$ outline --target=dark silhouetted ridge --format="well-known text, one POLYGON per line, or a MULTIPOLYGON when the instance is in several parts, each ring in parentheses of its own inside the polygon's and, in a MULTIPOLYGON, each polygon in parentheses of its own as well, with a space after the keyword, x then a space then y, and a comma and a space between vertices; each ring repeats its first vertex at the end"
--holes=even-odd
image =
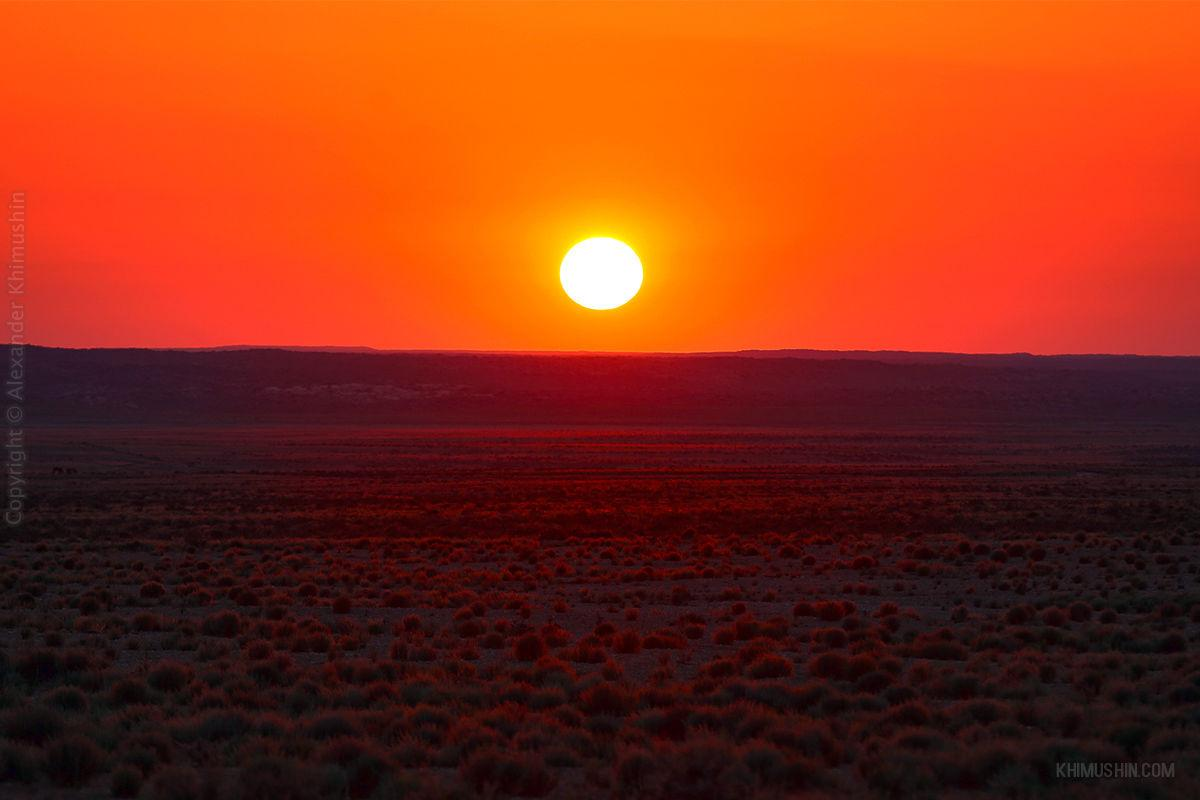
POLYGON ((370 353, 272 349, 184 350, 100 349, 78 350, 27 347, 29 381, 28 419, 33 423, 110 422, 214 423, 559 424, 801 425, 846 422, 891 424, 907 422, 1176 421, 1200 419, 1200 358, 1184 357, 820 353, 800 351, 673 355, 426 353, 370 353))

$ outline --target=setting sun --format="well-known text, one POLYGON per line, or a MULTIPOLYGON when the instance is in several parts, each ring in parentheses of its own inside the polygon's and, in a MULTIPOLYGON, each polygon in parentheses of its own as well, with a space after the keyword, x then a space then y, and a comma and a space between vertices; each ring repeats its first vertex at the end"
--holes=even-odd
POLYGON ((640 260, 632 248, 618 240, 606 237, 588 238, 573 246, 564 257, 560 270, 560 278, 564 291, 577 304, 593 310, 610 310, 624 305, 638 293, 643 281, 643 268, 640 260))

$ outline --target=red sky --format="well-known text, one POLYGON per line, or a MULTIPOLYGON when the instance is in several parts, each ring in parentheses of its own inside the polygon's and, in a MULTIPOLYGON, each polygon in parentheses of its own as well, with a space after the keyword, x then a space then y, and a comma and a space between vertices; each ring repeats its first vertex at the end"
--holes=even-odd
POLYGON ((793 347, 988 351, 1200 353, 1200 3, 1079 4, 610 4, 0 5, 6 79, 0 83, 0 190, 28 192, 30 340, 61 346, 201 346, 248 343, 416 348, 688 350, 793 347), (573 305, 557 285, 558 261, 571 244, 591 234, 619 237, 640 252, 647 273, 641 294, 620 310, 596 313, 573 305))

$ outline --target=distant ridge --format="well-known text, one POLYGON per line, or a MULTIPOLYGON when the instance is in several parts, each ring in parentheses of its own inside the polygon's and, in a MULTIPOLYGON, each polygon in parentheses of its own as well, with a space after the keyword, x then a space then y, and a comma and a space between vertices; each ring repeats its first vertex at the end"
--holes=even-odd
POLYGON ((78 350, 29 347, 26 356, 29 379, 26 413, 30 424, 88 422, 220 424, 224 423, 383 424, 740 425, 777 426, 864 423, 1026 422, 1095 423, 1107 421, 1200 422, 1200 357, 978 355, 791 351, 724 354, 529 354, 344 351, 248 348, 192 350, 106 349, 78 350))
POLYGON ((750 358, 797 358, 817 360, 870 360, 888 363, 968 363, 975 361, 1030 363, 1045 359, 1091 359, 1100 360, 1134 358, 1157 359, 1200 359, 1200 356, 1178 355, 1085 353, 1073 354, 1035 354, 1024 352, 1000 353, 959 353, 944 351, 866 350, 829 350, 794 348, 768 349, 747 349, 727 351, 611 351, 571 350, 566 351, 439 349, 395 349, 358 346, 248 345, 244 343, 209 347, 149 348, 82 348, 118 350, 142 349, 173 352, 219 352, 257 350, 273 350, 293 352, 347 353, 388 355, 395 354, 460 355, 581 356, 692 357, 740 356, 750 358))

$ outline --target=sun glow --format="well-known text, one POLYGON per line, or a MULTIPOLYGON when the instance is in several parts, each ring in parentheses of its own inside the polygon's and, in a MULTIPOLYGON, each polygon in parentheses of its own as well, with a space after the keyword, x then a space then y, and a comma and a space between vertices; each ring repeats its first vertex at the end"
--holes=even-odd
POLYGON ((579 305, 594 310, 608 310, 622 306, 637 294, 643 282, 643 268, 640 260, 632 248, 618 240, 605 237, 588 238, 573 246, 564 257, 560 269, 560 280, 566 294, 579 305))

